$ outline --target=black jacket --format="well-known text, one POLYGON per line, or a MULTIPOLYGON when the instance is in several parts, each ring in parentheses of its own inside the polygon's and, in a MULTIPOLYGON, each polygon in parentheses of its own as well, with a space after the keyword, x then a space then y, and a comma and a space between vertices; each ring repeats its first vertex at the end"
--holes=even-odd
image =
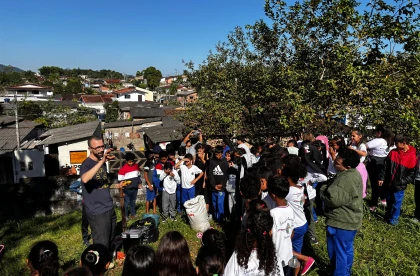
POLYGON ((390 152, 384 161, 384 165, 379 175, 378 180, 384 181, 383 185, 386 187, 390 187, 391 191, 400 191, 405 190, 408 184, 413 183, 414 179, 416 162, 416 149, 409 145, 409 149, 405 152, 401 150, 395 149, 390 152))

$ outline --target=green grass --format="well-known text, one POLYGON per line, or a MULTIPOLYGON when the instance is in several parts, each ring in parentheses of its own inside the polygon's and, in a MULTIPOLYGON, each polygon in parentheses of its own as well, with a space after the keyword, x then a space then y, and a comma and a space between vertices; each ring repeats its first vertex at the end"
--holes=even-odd
MULTIPOLYGON (((398 226, 391 226, 382 221, 383 209, 376 214, 365 213, 363 224, 355 239, 355 256, 353 268, 353 275, 420 275, 420 224, 413 224, 410 220, 414 210, 414 189, 410 184, 405 196, 401 218, 398 226)), ((83 248, 80 231, 81 211, 76 211, 70 214, 58 216, 39 217, 27 220, 5 222, 0 227, 0 243, 6 245, 6 253, 0 265, 0 275, 28 275, 29 272, 26 267, 25 260, 31 247, 35 242, 46 239, 54 241, 58 246, 62 272, 78 265, 83 248)), ((317 232, 319 244, 311 248, 304 248, 304 253, 314 256, 316 260, 316 265, 308 275, 325 275, 328 270, 328 258, 325 239, 325 224, 322 217, 317 224, 317 232)), ((160 236, 171 230, 176 230, 183 233, 189 245, 193 261, 201 244, 194 231, 179 218, 177 222, 168 222, 159 226, 160 236)), ((120 275, 122 270, 122 264, 118 264, 116 268, 110 271, 107 275, 120 275)), ((144 212, 144 206, 140 205, 138 211, 140 215, 144 212)), ((228 242, 233 241, 234 237, 228 236, 228 242)), ((156 249, 159 242, 150 245, 156 249)), ((118 220, 121 220, 120 214, 117 210, 118 220)))

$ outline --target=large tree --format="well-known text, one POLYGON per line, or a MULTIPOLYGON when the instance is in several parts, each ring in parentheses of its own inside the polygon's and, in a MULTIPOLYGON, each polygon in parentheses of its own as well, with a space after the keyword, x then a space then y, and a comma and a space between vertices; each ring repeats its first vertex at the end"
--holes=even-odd
POLYGON ((418 113, 419 94, 416 85, 420 80, 419 67, 420 63, 419 38, 419 14, 416 10, 417 5, 409 0, 396 0, 394 5, 387 4, 381 0, 372 0, 361 13, 360 3, 352 0, 304 0, 289 6, 284 2, 275 0, 266 0, 265 11, 268 18, 267 22, 260 20, 243 28, 238 27, 228 36, 228 40, 217 45, 215 52, 211 52, 205 62, 197 66, 191 62, 186 64, 189 68, 189 79, 199 93, 199 103, 190 106, 181 116, 186 124, 199 125, 210 135, 247 133, 253 136, 283 136, 295 133, 304 129, 331 134, 335 131, 336 121, 344 117, 350 118, 349 124, 361 127, 387 122, 398 132, 404 132, 416 139, 420 133, 420 120, 418 113))
POLYGON ((144 79, 148 80, 147 81, 147 86, 152 90, 159 86, 160 81, 162 77, 162 75, 161 71, 152 66, 144 70, 143 75, 144 79))

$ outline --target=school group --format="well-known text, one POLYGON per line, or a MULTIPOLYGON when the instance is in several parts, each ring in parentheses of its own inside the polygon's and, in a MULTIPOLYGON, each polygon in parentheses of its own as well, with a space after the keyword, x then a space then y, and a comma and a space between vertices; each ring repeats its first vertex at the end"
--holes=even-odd
MULTIPOLYGON (((214 149, 202 143, 201 132, 197 143, 193 144, 190 139, 194 132, 186 136, 178 150, 178 158, 174 153, 155 148, 144 168, 147 194, 146 212, 156 212, 158 207, 164 223, 167 219, 176 220, 177 213, 182 212, 182 204, 198 195, 204 196, 210 216, 222 225, 236 228, 238 232, 235 248, 232 255, 225 249, 226 240, 222 233, 212 228, 203 233, 202 242, 194 267, 192 263, 187 243, 181 233, 174 231, 168 232, 161 238, 157 251, 145 246, 132 247, 126 255, 123 275, 305 275, 315 262, 313 258, 301 254, 305 234, 312 245, 318 244, 315 227, 319 215, 325 215, 327 248, 333 275, 351 275, 354 252, 354 238, 362 224, 363 212, 363 200, 366 196, 368 178, 371 186, 370 210, 374 213, 379 205, 384 205, 386 221, 393 225, 397 225, 406 186, 414 182, 417 191, 420 183, 420 161, 405 135, 394 135, 389 128, 377 126, 374 139, 365 142, 362 132, 357 129, 352 130, 349 144, 340 135, 329 139, 325 136, 314 137, 311 133, 305 133, 300 141, 290 140, 285 147, 280 147, 274 139, 268 138, 266 142, 254 145, 251 149, 245 143, 245 137, 238 136, 235 148, 226 140, 214 149)), ((109 219, 89 218, 94 244, 85 249, 81 259, 82 267, 70 271, 65 275, 103 275, 111 262, 109 251, 109 236, 103 240, 96 227, 112 221, 115 212, 111 211, 109 219), (88 269, 93 274, 71 274, 88 269)), ((106 159, 110 158, 103 148, 103 141, 92 139, 90 143, 91 154, 98 150, 96 164, 85 170, 88 175, 82 174, 83 189, 96 189, 109 191, 108 187, 101 186, 85 188, 91 179, 103 179, 96 175, 106 159)), ((33 271, 40 271, 39 263, 47 254, 49 260, 58 259, 55 243, 35 249, 35 257, 30 257, 37 244, 31 251, 27 261, 33 271)), ((420 219, 420 198, 415 197, 416 209, 413 221, 420 219)), ((126 211, 136 216, 128 197, 126 211)), ((119 179, 124 181, 127 168, 123 167, 119 179)), ((126 166, 133 166, 133 160, 127 160, 126 166)), ((102 197, 98 195, 96 204, 102 201, 102 197)))

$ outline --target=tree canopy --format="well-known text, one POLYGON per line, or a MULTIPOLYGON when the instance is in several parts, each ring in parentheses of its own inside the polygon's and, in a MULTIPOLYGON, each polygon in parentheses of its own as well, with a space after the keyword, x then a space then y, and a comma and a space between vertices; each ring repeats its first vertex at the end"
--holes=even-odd
POLYGON ((143 71, 143 76, 147 81, 147 86, 152 90, 159 86, 160 81, 162 77, 162 75, 161 71, 152 66, 150 67, 149 67, 143 71))
POLYGON ((409 0, 396 0, 392 6, 381 0, 374 0, 361 7, 361 3, 351 0, 304 0, 289 6, 283 1, 266 0, 264 8, 268 20, 260 20, 243 28, 239 27, 229 34, 227 41, 218 44, 215 51, 210 53, 205 61, 197 66, 192 61, 186 64, 189 69, 188 78, 198 91, 199 99, 197 103, 190 105, 180 118, 192 126, 198 125, 210 135, 223 135, 248 134, 252 136, 284 136, 307 130, 330 135, 337 132, 337 122, 346 116, 349 125, 364 128, 382 123, 390 125, 395 131, 418 139, 420 132, 419 96, 417 84, 420 80, 420 31, 418 5, 409 0))

